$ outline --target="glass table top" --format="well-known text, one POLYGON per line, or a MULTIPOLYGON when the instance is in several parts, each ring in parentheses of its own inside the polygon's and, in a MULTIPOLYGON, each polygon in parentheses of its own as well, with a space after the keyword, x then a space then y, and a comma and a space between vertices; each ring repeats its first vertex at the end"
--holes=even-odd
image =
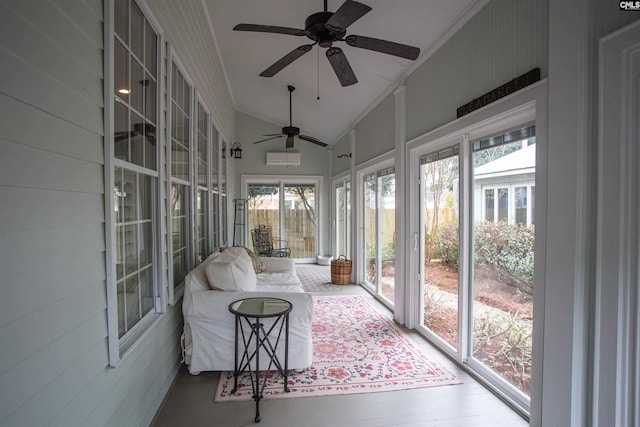
POLYGON ((231 313, 238 315, 250 317, 272 317, 286 314, 291 311, 292 307, 290 302, 279 298, 261 297, 257 297, 255 298, 249 298, 236 301, 229 305, 229 309, 231 313))

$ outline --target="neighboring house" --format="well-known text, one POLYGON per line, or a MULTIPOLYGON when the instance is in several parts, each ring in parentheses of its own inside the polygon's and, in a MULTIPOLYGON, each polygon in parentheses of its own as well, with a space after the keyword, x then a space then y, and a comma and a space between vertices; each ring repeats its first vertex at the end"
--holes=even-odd
POLYGON ((506 221, 511 224, 517 223, 527 225, 533 225, 533 215, 535 204, 535 169, 536 143, 529 145, 524 140, 522 148, 495 160, 474 169, 474 220, 495 222, 506 221))

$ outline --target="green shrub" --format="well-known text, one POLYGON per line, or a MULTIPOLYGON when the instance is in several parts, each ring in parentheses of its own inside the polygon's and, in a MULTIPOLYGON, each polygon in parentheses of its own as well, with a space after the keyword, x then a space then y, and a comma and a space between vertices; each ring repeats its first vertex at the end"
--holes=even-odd
POLYGON ((381 251, 382 261, 390 261, 395 259, 395 241, 391 241, 385 244, 384 244, 381 251))
POLYGON ((447 264, 457 269, 458 267, 458 244, 459 240, 458 235, 458 224, 457 220, 452 222, 448 222, 440 226, 436 234, 435 243, 435 256, 443 260, 447 264))
MULTIPOLYGON (((381 252, 381 261, 389 261, 395 259, 395 242, 391 241, 383 245, 381 252)), ((375 244, 368 243, 366 249, 366 254, 368 262, 374 262, 376 258, 375 244)))
POLYGON ((503 222, 494 223, 482 222, 475 225, 474 241, 475 249, 475 262, 493 272, 500 281, 516 287, 525 293, 532 294, 533 288, 534 244, 534 226, 528 227, 518 224, 514 225, 503 222))
MULTIPOLYGON (((497 279, 516 288, 525 293, 532 294, 533 288, 534 244, 534 226, 528 227, 519 224, 514 225, 503 222, 494 223, 486 222, 476 223, 474 230, 475 263, 493 272, 497 279)), ((435 240, 436 246, 435 255, 454 268, 458 268, 458 221, 453 221, 440 226, 435 240)))

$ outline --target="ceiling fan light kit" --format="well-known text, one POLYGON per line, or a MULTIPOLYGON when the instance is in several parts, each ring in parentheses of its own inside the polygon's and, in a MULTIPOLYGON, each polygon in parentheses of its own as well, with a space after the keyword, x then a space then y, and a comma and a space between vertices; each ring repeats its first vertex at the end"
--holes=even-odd
POLYGON ((420 52, 419 48, 394 42, 364 36, 354 35, 346 36, 348 27, 367 13, 372 10, 370 6, 351 0, 346 0, 336 12, 328 12, 327 7, 327 0, 324 0, 324 11, 315 13, 306 18, 304 30, 286 27, 255 24, 239 24, 234 27, 234 31, 244 31, 274 33, 288 35, 308 37, 314 43, 300 46, 287 54, 262 72, 259 76, 266 77, 272 77, 280 71, 311 50, 316 45, 327 49, 326 54, 328 60, 342 86, 349 86, 358 82, 356 77, 342 49, 333 45, 336 42, 345 42, 350 46, 379 52, 411 60, 416 60, 420 52))

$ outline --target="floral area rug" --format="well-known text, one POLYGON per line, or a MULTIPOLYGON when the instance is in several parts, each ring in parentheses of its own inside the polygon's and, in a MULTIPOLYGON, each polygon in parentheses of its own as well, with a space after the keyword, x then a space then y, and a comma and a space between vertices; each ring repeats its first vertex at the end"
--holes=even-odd
MULTIPOLYGON (((302 372, 292 371, 288 379, 290 392, 283 391, 283 377, 275 371, 261 373, 261 382, 267 374, 267 384, 262 395, 264 399, 305 397, 391 391, 454 384, 460 384, 459 380, 442 366, 432 360, 416 347, 392 321, 378 313, 362 296, 316 296, 313 326, 314 355, 311 367, 302 372)), ((230 394, 234 381, 232 372, 222 372, 214 400, 215 402, 247 400, 252 399, 251 383, 247 373, 243 374, 238 379, 238 389, 234 395, 230 394)))
POLYGON ((331 267, 314 264, 296 264, 296 272, 306 292, 339 291, 343 290, 342 285, 334 285, 331 281, 331 267))

